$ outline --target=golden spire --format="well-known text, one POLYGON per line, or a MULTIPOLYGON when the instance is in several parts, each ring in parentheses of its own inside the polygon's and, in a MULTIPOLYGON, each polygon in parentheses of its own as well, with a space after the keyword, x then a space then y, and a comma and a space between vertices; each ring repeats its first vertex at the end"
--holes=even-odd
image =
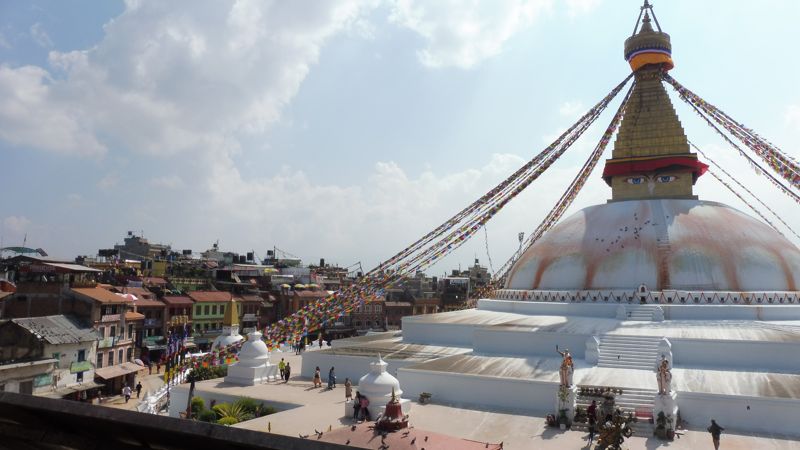
POLYGON ((669 36, 662 31, 656 19, 658 31, 654 31, 650 23, 651 6, 646 0, 641 9, 640 18, 644 15, 640 29, 638 19, 633 35, 625 41, 625 56, 635 74, 635 84, 629 100, 625 107, 624 114, 616 139, 611 159, 606 161, 603 177, 612 188, 612 201, 654 198, 694 198, 692 187, 698 176, 702 175, 707 166, 697 161, 697 155, 690 152, 687 138, 673 106, 661 81, 661 74, 673 68, 669 36))
POLYGON ((232 297, 229 307, 226 309, 223 320, 223 326, 227 326, 231 327, 239 325, 239 319, 237 303, 232 297))

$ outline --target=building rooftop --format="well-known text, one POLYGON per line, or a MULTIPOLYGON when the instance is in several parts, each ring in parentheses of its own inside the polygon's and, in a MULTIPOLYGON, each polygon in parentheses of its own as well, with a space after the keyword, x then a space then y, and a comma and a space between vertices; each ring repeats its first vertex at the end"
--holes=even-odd
POLYGON ((75 318, 62 315, 47 316, 12 319, 13 322, 29 331, 38 338, 55 345, 88 342, 95 341, 98 337, 97 333, 92 327, 88 327, 82 324, 75 318))
POLYGON ((163 302, 168 305, 171 306, 193 305, 194 303, 190 297, 186 296, 164 296, 162 299, 163 302))
POLYGON ((233 298, 231 293, 226 291, 193 291, 186 294, 194 301, 197 302, 229 302, 233 298))
POLYGON ((107 304, 122 303, 126 304, 131 302, 131 300, 99 287, 92 288, 72 288, 71 291, 77 294, 84 296, 101 303, 107 304))

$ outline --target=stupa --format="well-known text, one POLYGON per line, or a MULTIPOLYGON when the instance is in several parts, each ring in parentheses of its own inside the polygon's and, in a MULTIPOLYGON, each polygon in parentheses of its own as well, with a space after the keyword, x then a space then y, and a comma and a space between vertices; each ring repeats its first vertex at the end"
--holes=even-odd
POLYGON ((243 344, 239 353, 237 362, 229 365, 225 382, 244 386, 251 386, 267 381, 272 377, 276 377, 276 367, 271 364, 269 360, 269 351, 262 339, 262 334, 256 330, 248 334, 247 341, 243 344))
POLYGON ((330 365, 331 355, 348 361, 347 366, 336 365, 341 376, 356 377, 372 354, 384 353, 405 388, 414 396, 429 392, 435 401, 552 415, 561 385, 576 393, 576 404, 585 408, 597 393, 615 393, 618 407, 641 418, 636 433, 651 434, 653 426, 647 420, 664 411, 668 429, 676 427, 678 415, 692 426, 705 428, 712 417, 730 429, 800 436, 794 418, 800 402, 800 250, 773 228, 725 204, 699 199, 692 189, 708 168, 691 150, 679 119, 662 82, 662 75, 674 67, 671 44, 646 1, 633 35, 625 41, 625 57, 636 80, 602 177, 612 190, 608 203, 587 207, 562 220, 522 254, 510 270, 506 285, 490 298, 480 299, 474 309, 403 318, 402 337, 339 340, 332 349, 306 354, 304 365, 330 365), (563 358, 555 351, 569 347, 573 364, 566 383, 560 377, 563 358))
MULTIPOLYGON (((401 398, 403 391, 400 387, 400 381, 386 370, 388 365, 379 354, 377 360, 370 364, 370 372, 359 378, 358 385, 358 392, 362 395, 366 396, 369 401, 369 410, 372 418, 384 413, 387 404, 394 399, 408 414, 410 407, 410 400, 401 398)), ((346 403, 346 412, 351 410, 346 403)))
POLYGON ((223 319, 223 330, 220 336, 216 337, 211 346, 211 351, 219 350, 242 341, 244 339, 239 333, 239 320, 237 302, 232 299, 229 306, 226 310, 223 319))

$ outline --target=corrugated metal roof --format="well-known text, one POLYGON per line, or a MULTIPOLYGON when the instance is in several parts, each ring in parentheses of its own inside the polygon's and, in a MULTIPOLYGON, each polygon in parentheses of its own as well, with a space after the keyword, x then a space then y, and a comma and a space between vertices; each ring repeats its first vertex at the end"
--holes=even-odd
POLYGON ((101 272, 101 270, 96 269, 89 267, 77 264, 57 263, 47 262, 43 264, 45 265, 55 267, 74 272, 101 272))
POLYGON ((29 331, 39 338, 44 340, 50 344, 63 344, 95 341, 99 337, 93 328, 83 326, 74 318, 62 315, 47 316, 12 319, 13 322, 29 331))

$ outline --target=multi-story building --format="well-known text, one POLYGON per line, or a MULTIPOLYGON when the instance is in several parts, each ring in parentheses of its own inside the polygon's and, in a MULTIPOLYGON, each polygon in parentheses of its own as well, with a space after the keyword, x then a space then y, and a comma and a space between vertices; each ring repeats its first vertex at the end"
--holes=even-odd
POLYGON ((263 298, 261 296, 253 294, 248 294, 235 297, 240 315, 239 319, 241 334, 245 335, 257 329, 259 325, 259 312, 263 302, 263 298))
POLYGON ((385 300, 382 296, 368 301, 362 305, 355 308, 350 315, 350 321, 352 326, 359 332, 363 333, 369 331, 386 331, 386 319, 385 300))
POLYGON ((413 315, 413 303, 401 301, 385 301, 386 317, 387 330, 397 330, 402 329, 402 317, 413 315))
MULTIPOLYGON (((11 319, 13 323, 25 330, 36 339, 36 347, 41 347, 43 356, 50 357, 55 361, 48 389, 37 389, 46 386, 47 376, 34 379, 34 386, 37 390, 36 394, 56 398, 66 398, 74 400, 89 400, 95 397, 97 392, 102 385, 95 382, 95 369, 94 364, 98 337, 96 331, 88 323, 82 322, 73 316, 55 315, 51 316, 11 319)), ((22 338, 19 342, 35 342, 22 338)))
POLYGON ((132 362, 135 356, 136 330, 143 327, 144 315, 133 311, 133 301, 129 298, 99 287, 71 289, 71 293, 75 298, 91 305, 89 317, 97 331, 99 340, 97 346, 95 375, 106 381, 106 386, 103 390, 107 393, 118 393, 124 384, 133 385, 136 373, 143 368, 132 362))
POLYGON ((136 236, 133 231, 129 231, 127 236, 124 240, 124 245, 115 244, 114 249, 118 251, 120 258, 125 259, 131 259, 139 261, 153 260, 169 253, 170 249, 169 245, 151 243, 145 238, 141 236, 136 236))
POLYGON ((202 349, 207 349, 216 337, 222 332, 223 320, 226 308, 228 307, 233 297, 230 292, 222 291, 192 291, 187 294, 190 299, 194 302, 192 317, 194 329, 194 341, 196 345, 202 349))

